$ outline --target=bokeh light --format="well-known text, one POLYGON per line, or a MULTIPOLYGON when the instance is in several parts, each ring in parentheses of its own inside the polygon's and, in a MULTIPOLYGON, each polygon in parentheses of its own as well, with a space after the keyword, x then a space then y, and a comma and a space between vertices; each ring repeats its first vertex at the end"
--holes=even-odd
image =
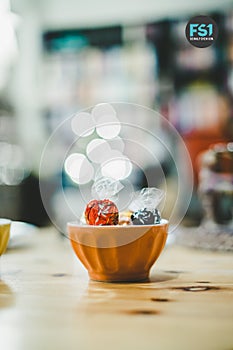
POLYGON ((106 140, 100 139, 94 139, 88 143, 86 150, 86 153, 88 157, 92 162, 97 163, 101 163, 105 161, 109 158, 111 152, 111 148, 106 140))
POLYGON ((73 153, 67 157, 64 167, 66 172, 75 183, 80 184, 85 184, 89 182, 93 179, 94 173, 94 169, 92 165, 85 156, 85 155, 78 153, 73 153))
POLYGON ((98 121, 96 125, 96 131, 99 136, 105 139, 112 139, 119 135, 121 128, 121 126, 119 121, 116 116, 111 116, 111 119, 108 115, 104 115, 100 117, 99 117, 98 121))
POLYGON ((111 119, 116 117, 116 112, 112 105, 108 103, 100 103, 102 104, 97 104, 92 110, 92 115, 96 123, 99 123, 99 119, 103 117, 104 116, 108 116, 110 121, 111 119))
POLYGON ((118 136, 120 132, 121 128, 121 126, 120 122, 117 117, 117 115, 115 110, 111 105, 107 103, 102 103, 104 104, 99 104, 94 107, 92 111, 92 115, 94 120, 95 120, 96 126, 96 131, 99 136, 105 139, 112 139, 118 136))
POLYGON ((71 121, 71 127, 74 133, 78 135, 78 136, 85 137, 90 135, 94 132, 95 128, 95 122, 92 115, 89 113, 85 112, 81 112, 74 116, 71 121))
POLYGON ((125 179, 131 174, 132 168, 132 164, 130 160, 125 156, 121 155, 122 156, 115 156, 113 155, 110 160, 102 164, 101 165, 101 171, 102 175, 106 177, 110 177, 116 180, 121 180, 125 179))
POLYGON ((0 142, 0 185, 2 184, 12 186, 18 185, 27 177, 28 173, 26 161, 24 155, 23 149, 18 145, 12 144, 5 142, 0 142))

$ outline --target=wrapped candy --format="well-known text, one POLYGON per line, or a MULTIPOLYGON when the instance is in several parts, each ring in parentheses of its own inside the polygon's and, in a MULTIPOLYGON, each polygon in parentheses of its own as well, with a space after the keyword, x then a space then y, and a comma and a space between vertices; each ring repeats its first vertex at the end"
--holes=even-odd
POLYGON ((140 191, 136 192, 135 197, 131 204, 130 204, 129 208, 131 211, 135 211, 139 210, 143 208, 148 208, 146 209, 152 210, 158 206, 162 200, 164 196, 164 191, 153 187, 154 188, 144 188, 140 191))
POLYGON ((117 225, 119 221, 119 213, 118 209, 116 205, 112 199, 115 199, 117 194, 121 190, 122 186, 119 181, 106 177, 102 177, 97 179, 94 183, 92 187, 92 193, 93 197, 98 199, 91 200, 87 205, 84 214, 85 220, 87 224, 92 225, 117 225))
POLYGON ((93 200, 89 202, 85 210, 85 217, 87 224, 92 225, 117 225, 118 223, 118 219, 119 215, 117 206, 111 201, 107 199, 103 199, 105 200, 93 200))
POLYGON ((113 179, 109 177, 99 177, 94 183, 92 187, 92 194, 94 198, 97 198, 102 199, 107 197, 107 198, 115 200, 116 199, 118 194, 121 190, 123 187, 121 183, 117 180, 113 179))
POLYGON ((92 225, 133 225, 151 225, 160 223, 161 217, 159 212, 156 208, 164 196, 164 191, 154 188, 143 188, 140 192, 136 193, 135 199, 131 204, 128 211, 126 211, 119 213, 117 206, 111 199, 101 199, 105 196, 112 199, 120 192, 123 186, 120 182, 110 178, 102 177, 97 180, 92 187, 92 193, 97 199, 91 200, 87 205, 84 213, 84 217, 87 224, 92 225))
POLYGON ((134 211, 131 216, 131 219, 134 225, 149 225, 156 224, 160 223, 161 219, 160 213, 156 208, 161 201, 164 195, 164 191, 160 190, 156 188, 143 188, 136 196, 135 200, 131 204, 130 209, 134 211))
POLYGON ((157 209, 149 210, 145 208, 144 209, 136 211, 131 215, 131 219, 134 225, 151 225, 160 223, 161 219, 161 217, 157 209))
POLYGON ((122 211, 124 212, 120 212, 119 215, 119 225, 125 226, 130 225, 132 225, 131 214, 133 213, 129 211, 122 211))

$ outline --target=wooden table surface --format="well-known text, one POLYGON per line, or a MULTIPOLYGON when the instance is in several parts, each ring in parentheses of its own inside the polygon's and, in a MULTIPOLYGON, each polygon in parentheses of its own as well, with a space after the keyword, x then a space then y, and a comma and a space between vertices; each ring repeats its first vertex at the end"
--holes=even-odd
POLYGON ((52 229, 44 229, 30 237, 27 245, 9 250, 1 259, 2 280, 0 282, 0 350, 40 350, 66 349, 89 350, 110 349, 114 350, 131 349, 139 350, 156 349, 190 350, 194 349, 207 350, 233 350, 233 273, 233 254, 200 251, 173 246, 167 246, 151 271, 151 281, 145 283, 121 284, 105 283, 90 281, 86 272, 73 253, 68 240, 52 229))

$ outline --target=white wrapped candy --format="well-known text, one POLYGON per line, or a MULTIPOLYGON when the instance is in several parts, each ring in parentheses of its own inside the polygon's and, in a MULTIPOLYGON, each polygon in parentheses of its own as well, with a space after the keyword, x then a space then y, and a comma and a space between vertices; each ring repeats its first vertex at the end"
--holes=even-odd
POLYGON ((131 203, 129 207, 130 210, 134 212, 145 208, 152 211, 153 210, 159 205, 162 200, 164 196, 164 191, 153 187, 151 188, 144 188, 140 191, 135 192, 135 197, 133 201, 131 203))
POLYGON ((122 190, 123 186, 119 181, 108 177, 101 177, 95 181, 92 187, 92 194, 93 198, 98 199, 106 199, 104 198, 111 199, 111 200, 116 199, 118 193, 122 190))

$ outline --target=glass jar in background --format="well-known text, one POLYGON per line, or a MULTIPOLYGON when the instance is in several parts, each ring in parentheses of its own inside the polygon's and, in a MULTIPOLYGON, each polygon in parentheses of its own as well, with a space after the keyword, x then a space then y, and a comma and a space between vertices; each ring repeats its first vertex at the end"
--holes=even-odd
POLYGON ((199 160, 200 164, 199 173, 199 182, 198 191, 204 210, 204 219, 202 225, 204 225, 207 229, 221 232, 225 232, 233 234, 233 142, 225 144, 216 144, 211 147, 200 155, 199 160))
POLYGON ((233 142, 225 144, 216 144, 212 146, 207 150, 201 153, 198 158, 199 167, 198 190, 198 195, 201 201, 204 211, 204 218, 199 226, 195 227, 184 227, 180 226, 177 230, 175 239, 175 243, 194 248, 206 249, 210 250, 233 251, 233 142))

